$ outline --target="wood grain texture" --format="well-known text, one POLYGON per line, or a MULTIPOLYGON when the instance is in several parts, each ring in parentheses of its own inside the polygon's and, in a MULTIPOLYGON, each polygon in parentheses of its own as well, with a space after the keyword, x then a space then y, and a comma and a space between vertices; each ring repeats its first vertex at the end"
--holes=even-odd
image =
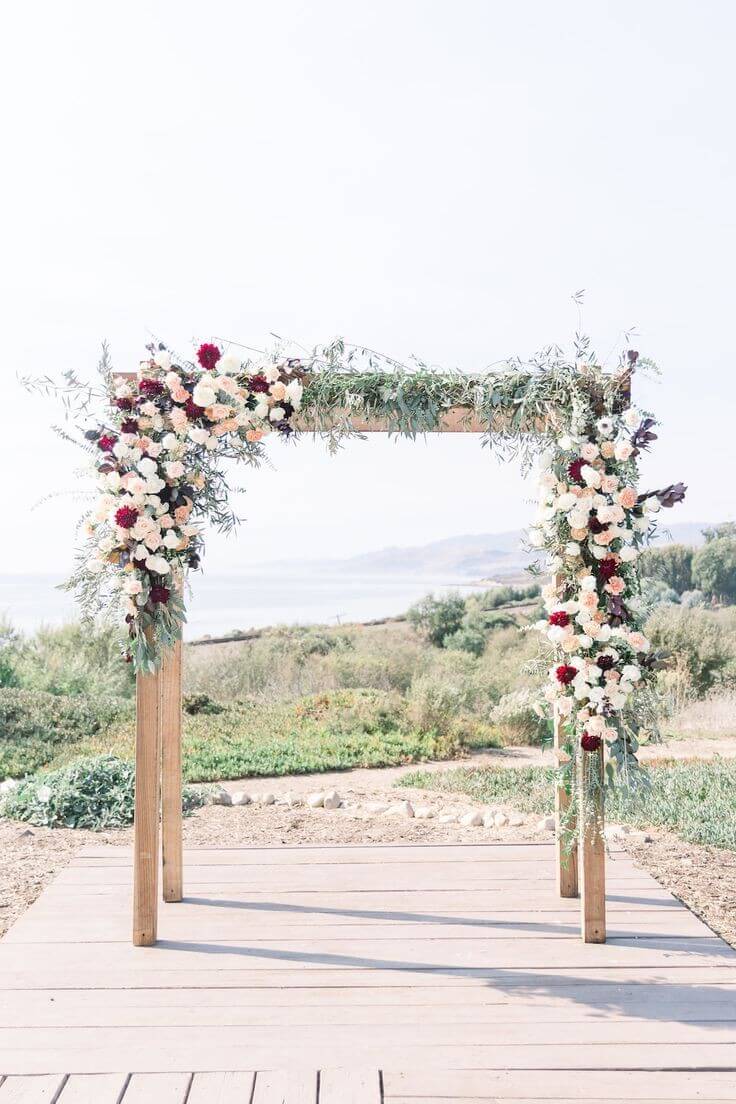
POLYGON ((123 1092, 127 1085, 128 1075, 121 1073, 111 1074, 91 1074, 85 1075, 71 1074, 59 1098, 59 1104, 119 1104, 123 1096, 123 1092))
POLYGON ((23 1076, 10 1076, 4 1079, 0 1087, 0 1104, 56 1104, 65 1081, 65 1077, 58 1075, 23 1076))
POLYGON ((182 726, 182 643, 180 639, 164 657, 160 674, 161 685, 160 723, 161 731, 161 809, 162 837, 162 879, 163 899, 167 902, 180 902, 183 895, 181 736, 182 726))
POLYGON ((382 1104, 380 1074, 378 1070, 352 1067, 345 1069, 328 1068, 322 1070, 320 1077, 319 1104, 382 1104))
POLYGON ((606 854, 604 834, 603 773, 603 746, 596 752, 583 752, 582 770, 590 773, 594 783, 595 809, 587 812, 581 820, 579 849, 580 855, 581 895, 581 936, 584 943, 606 943, 606 854))
POLYGON ((133 1074, 123 1097, 124 1104, 185 1104, 192 1077, 189 1073, 173 1072, 147 1072, 133 1074))
POLYGON ((136 679, 136 725, 134 841, 133 908, 133 945, 138 946, 150 946, 156 942, 157 928, 159 848, 160 785, 160 673, 151 674, 137 674, 136 679))
POLYGON ((256 1074, 255 1089, 251 1104, 317 1104, 318 1096, 318 1072, 300 1069, 298 1070, 267 1070, 256 1074))
POLYGON ((205 1072, 194 1074, 186 1104, 250 1104, 253 1092, 255 1073, 249 1072, 205 1072))

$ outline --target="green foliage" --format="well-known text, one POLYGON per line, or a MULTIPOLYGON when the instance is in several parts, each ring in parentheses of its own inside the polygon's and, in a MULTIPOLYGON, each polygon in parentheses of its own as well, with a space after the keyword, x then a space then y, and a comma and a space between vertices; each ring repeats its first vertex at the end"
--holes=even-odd
POLYGON ((6 617, 0 617, 0 688, 16 687, 20 683, 17 671, 20 637, 6 617))
MULTIPOLYGON (((670 829, 689 842, 736 850, 736 761, 715 758, 707 761, 671 761, 650 766, 651 787, 644 797, 621 787, 606 792, 606 816, 609 821, 619 821, 642 828, 653 826, 670 829)), ((435 773, 419 771, 401 779, 398 785, 459 794, 482 803, 507 803, 524 812, 542 815, 551 814, 554 806, 554 769, 531 767, 518 769, 496 768, 469 769, 462 768, 435 773)))
POLYGON ((664 605, 676 605, 680 602, 680 597, 676 591, 670 586, 659 578, 650 578, 644 588, 644 599, 649 609, 654 609, 659 606, 664 605))
POLYGON ((431 593, 407 610, 407 621, 435 647, 444 647, 446 638, 458 632, 462 625, 466 610, 464 599, 458 594, 450 594, 445 597, 436 598, 431 593))
POLYGON ((723 538, 736 539, 736 522, 726 522, 703 530, 703 534, 706 544, 714 540, 723 538))
POLYGON ((661 607, 653 613, 646 626, 646 633, 655 649, 671 653, 673 667, 685 672, 691 692, 701 697, 716 686, 732 684, 736 676, 736 630, 733 624, 718 616, 717 612, 700 609, 684 609, 676 607, 661 607))
POLYGON ((183 712, 193 716, 201 714, 210 716, 219 714, 223 712, 225 707, 220 703, 215 701, 206 694, 201 693, 197 694, 184 695, 182 701, 182 706, 183 712))
POLYGON ((694 585, 708 596, 725 603, 736 603, 736 536, 720 535, 707 540, 706 544, 698 550, 694 557, 692 575, 694 585))
POLYGON ((653 547, 646 550, 639 559, 639 571, 642 578, 659 580, 678 594, 692 589, 692 566, 695 549, 681 544, 673 544, 660 547, 653 547))
POLYGON ((496 706, 490 711, 490 721, 501 737, 504 745, 515 746, 540 746, 547 741, 550 735, 550 726, 548 721, 538 713, 538 694, 528 689, 521 689, 504 695, 496 706))
POLYGON ((44 692, 18 689, 0 689, 0 777, 20 777, 48 764, 59 752, 99 733, 121 716, 132 716, 131 703, 123 699, 101 697, 61 696, 44 692))
MULTIPOLYGON (((26 821, 38 826, 101 830, 125 826, 133 823, 134 807, 134 765, 109 755, 81 759, 61 769, 42 772, 25 781, 6 795, 0 808, 3 815, 12 819, 26 821)), ((204 803, 204 795, 185 787, 182 806, 186 812, 204 803)))
POLYGON ((73 695, 77 694, 132 697, 134 689, 134 675, 131 666, 122 662, 120 648, 113 628, 92 629, 77 622, 59 627, 43 627, 19 646, 16 667, 18 685, 30 690, 43 691, 59 695, 73 695))
POLYGON ((683 608, 698 608, 706 606, 706 597, 702 590, 693 589, 683 592, 680 597, 680 603, 683 608))

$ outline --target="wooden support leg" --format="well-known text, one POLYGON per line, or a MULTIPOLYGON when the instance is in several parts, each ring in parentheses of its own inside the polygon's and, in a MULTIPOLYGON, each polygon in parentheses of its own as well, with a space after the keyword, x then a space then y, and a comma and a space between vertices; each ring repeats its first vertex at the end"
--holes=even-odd
POLYGON ((181 686, 182 644, 179 640, 173 650, 164 657, 161 673, 161 732, 162 746, 161 769, 162 803, 162 864, 163 898, 167 903, 181 901, 183 894, 182 825, 181 722, 181 686))
POLYGON ((136 691, 137 705, 135 785, 133 942, 137 946, 149 946, 156 942, 158 891, 160 743, 160 674, 138 674, 136 691))
POLYGON ((582 814, 580 826, 581 910, 581 936, 585 943, 604 943, 606 938, 605 875, 605 853, 603 807, 603 748, 595 752, 583 752, 581 770, 588 773, 588 780, 584 776, 581 781, 588 791, 596 795, 596 808, 582 814))
MULTIPOLYGON (((574 842, 572 847, 565 847, 566 840, 563 836, 562 825, 565 824, 565 836, 575 832, 575 823, 568 814, 571 798, 563 787, 557 787, 555 795, 556 835, 556 868, 558 895, 564 898, 573 898, 578 896, 578 861, 577 846, 574 842)), ((554 724, 554 750, 559 750, 563 744, 561 717, 555 711, 554 724)))

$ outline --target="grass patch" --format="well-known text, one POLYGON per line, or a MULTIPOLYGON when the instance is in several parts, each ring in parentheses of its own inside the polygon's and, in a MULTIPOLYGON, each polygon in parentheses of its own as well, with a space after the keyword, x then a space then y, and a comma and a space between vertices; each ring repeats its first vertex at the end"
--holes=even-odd
MULTIPOLYGON (((717 758, 709 761, 667 761, 649 767, 652 784, 651 791, 641 797, 620 788, 609 794, 606 800, 606 818, 613 822, 621 821, 640 828, 659 827, 670 829, 688 842, 736 850, 736 761, 717 758)), ((401 780, 401 785, 464 795, 482 804, 509 803, 523 812, 546 815, 554 810, 554 772, 551 768, 531 767, 518 769, 506 768, 455 769, 438 773, 417 771, 401 780)))
MULTIPOLYGON (((406 724, 400 699, 391 694, 361 689, 314 695, 291 703, 267 703, 239 702, 222 704, 219 713, 184 713, 182 749, 184 778, 191 782, 326 771, 354 767, 377 767, 457 757, 463 752, 460 736, 421 730, 406 724)), ((128 719, 91 738, 65 749, 53 761, 57 766, 81 755, 113 755, 129 762, 134 756, 134 730, 132 720, 128 719)))

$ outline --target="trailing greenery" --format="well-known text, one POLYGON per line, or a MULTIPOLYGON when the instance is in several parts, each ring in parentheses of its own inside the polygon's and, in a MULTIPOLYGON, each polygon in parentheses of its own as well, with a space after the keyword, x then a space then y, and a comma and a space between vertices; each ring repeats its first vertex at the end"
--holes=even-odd
MULTIPOLYGON (((736 760, 715 759, 706 761, 670 761, 650 766, 651 787, 644 797, 621 786, 606 793, 606 816, 609 822, 623 822, 640 828, 659 827, 670 829, 689 842, 736 850, 736 760)), ((419 771, 400 779, 400 785, 456 794, 487 804, 507 803, 524 812, 542 815, 550 814, 554 807, 554 769, 531 767, 518 769, 498 768, 469 769, 460 768, 439 773, 419 771)))
MULTIPOLYGON (((29 822, 37 826, 101 830, 126 826, 133 823, 134 809, 134 764, 108 755, 81 759, 61 769, 42 772, 25 781, 6 795, 0 804, 0 813, 10 818, 29 822)), ((183 793, 183 809, 185 813, 205 803, 204 793, 185 787, 183 793)))

